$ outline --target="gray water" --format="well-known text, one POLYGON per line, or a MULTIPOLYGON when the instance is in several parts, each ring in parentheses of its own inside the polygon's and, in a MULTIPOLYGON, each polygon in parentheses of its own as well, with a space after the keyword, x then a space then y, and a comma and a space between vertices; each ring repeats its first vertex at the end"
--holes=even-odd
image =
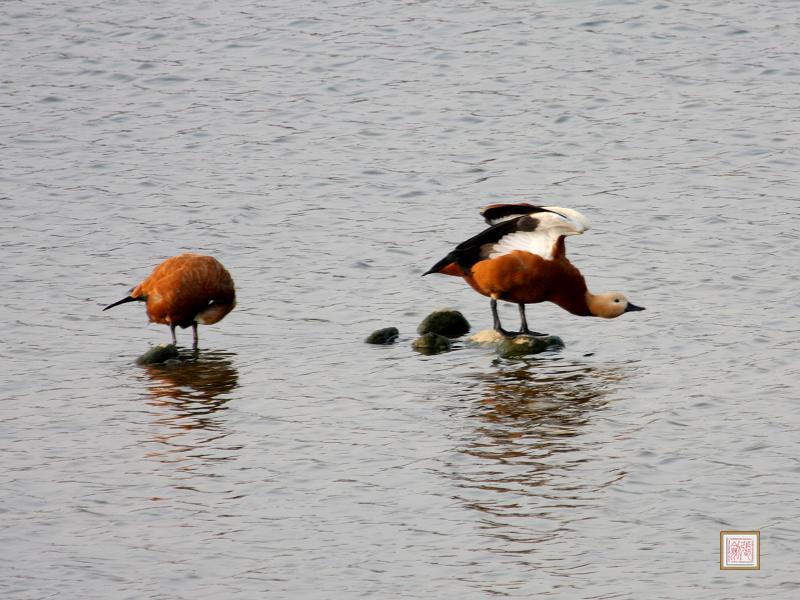
MULTIPOLYGON (((493 598, 797 598, 800 478, 798 419, 798 133, 798 10, 795 2, 544 1, 432 2, 51 2, 29 0, 0 3, 0 301, 3 306, 0 394, 0 597, 7 599, 493 598), (549 304, 529 307, 530 326, 563 337, 566 348, 527 360, 499 361, 491 350, 458 345, 451 353, 425 358, 411 349, 415 326, 430 310, 447 305, 462 310, 477 331, 492 325, 488 302, 455 277, 419 276, 455 244, 482 230, 478 206, 505 200, 578 208, 594 223, 591 232, 569 239, 568 252, 594 291, 621 290, 648 310, 611 321, 574 317, 549 304), (139 368, 133 359, 170 336, 135 304, 101 312, 165 258, 183 250, 214 254, 235 276, 240 306, 217 326, 201 328, 199 357, 180 366, 139 368), (752 572, 719 571, 718 540, 722 529, 760 529, 763 568, 752 572), (396 346, 375 348, 362 342, 371 330, 392 324, 402 331, 396 346)), ((500 307, 509 328, 517 325, 516 309, 500 307)), ((179 344, 190 345, 190 331, 179 331, 179 344)))

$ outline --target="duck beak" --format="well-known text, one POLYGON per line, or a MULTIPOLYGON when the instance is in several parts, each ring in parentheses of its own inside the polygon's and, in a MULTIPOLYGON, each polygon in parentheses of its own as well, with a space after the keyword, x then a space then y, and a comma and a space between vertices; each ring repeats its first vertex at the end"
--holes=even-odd
POLYGON ((646 309, 645 308, 633 304, 629 302, 624 312, 642 311, 646 309))
POLYGON ((139 299, 129 296, 109 305, 102 309, 104 311, 114 307, 125 303, 132 302, 137 300, 139 299))

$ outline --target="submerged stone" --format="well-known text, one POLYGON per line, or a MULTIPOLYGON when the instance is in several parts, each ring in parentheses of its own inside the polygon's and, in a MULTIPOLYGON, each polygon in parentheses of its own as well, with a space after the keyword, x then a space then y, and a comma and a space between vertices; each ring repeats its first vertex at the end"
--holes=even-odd
POLYGON ((137 358, 136 363, 140 365, 155 364, 166 362, 168 360, 177 358, 179 354, 177 347, 173 344, 161 344, 152 348, 137 358))
POLYGON ((366 343, 371 344, 388 345, 394 343, 397 339, 399 335, 398 329, 394 327, 388 327, 386 328, 378 329, 368 336, 365 340, 366 343))
POLYGON ((431 332, 427 332, 412 343, 412 347, 418 352, 428 355, 438 354, 439 353, 449 351, 451 348, 451 342, 447 337, 431 332))
POLYGON ((429 333, 434 333, 451 338, 458 337, 469 332, 470 325, 463 315, 459 311, 453 310, 437 310, 428 315, 418 326, 417 332, 422 335, 429 333))
POLYGON ((494 330, 483 330, 470 337, 469 341, 474 344, 494 347, 498 355, 504 358, 516 358, 535 354, 564 347, 563 341, 557 336, 550 335, 542 336, 519 335, 514 337, 506 337, 494 330))

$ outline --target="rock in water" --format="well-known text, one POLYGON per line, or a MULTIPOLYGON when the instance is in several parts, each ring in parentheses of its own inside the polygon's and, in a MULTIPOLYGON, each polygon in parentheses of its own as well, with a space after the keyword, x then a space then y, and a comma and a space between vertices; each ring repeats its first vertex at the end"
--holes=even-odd
POLYGON ((469 332, 470 326, 468 322, 459 311, 451 310, 437 310, 428 315, 418 326, 417 332, 422 335, 429 333, 434 333, 451 338, 460 336, 469 332))
POLYGON ((430 355, 448 351, 451 349, 451 341, 446 337, 432 332, 428 332, 423 335, 412 343, 412 347, 417 351, 423 354, 430 355))
POLYGON ((365 342, 369 344, 373 344, 388 345, 394 343, 397 339, 399 335, 398 329, 394 327, 389 327, 387 328, 383 328, 375 331, 366 338, 365 342))
POLYGON ((170 359, 177 358, 179 354, 176 346, 172 344, 161 344, 152 348, 140 356, 136 361, 137 364, 142 365, 162 363, 170 359))
POLYGON ((563 342, 558 336, 536 336, 523 335, 513 338, 509 338, 504 340, 498 344, 496 350, 499 355, 504 358, 515 358, 540 353, 549 350, 563 347, 563 342))
POLYGON ((487 346, 495 346, 506 339, 501 333, 493 329, 487 329, 477 332, 469 337, 467 341, 473 344, 487 346))
POLYGON ((520 335, 508 338, 493 330, 485 330, 476 333, 469 338, 470 343, 487 346, 493 346, 498 354, 504 358, 516 358, 540 353, 549 350, 560 348, 564 346, 563 341, 557 336, 540 336, 520 335))

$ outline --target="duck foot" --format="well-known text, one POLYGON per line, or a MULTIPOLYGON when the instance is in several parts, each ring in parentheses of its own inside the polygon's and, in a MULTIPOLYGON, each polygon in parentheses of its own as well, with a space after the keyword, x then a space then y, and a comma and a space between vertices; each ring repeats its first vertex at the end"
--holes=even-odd
POLYGON ((504 337, 510 339, 518 336, 520 334, 517 332, 511 332, 506 330, 501 327, 495 327, 494 330, 495 331, 504 337))
POLYGON ((518 332, 508 331, 502 328, 495 328, 495 332, 496 331, 503 336, 510 339, 521 336, 543 337, 550 334, 531 331, 528 329, 524 329, 518 332))
POLYGON ((550 335, 548 334, 529 330, 528 328, 525 328, 516 335, 525 335, 537 337, 542 337, 550 335))

